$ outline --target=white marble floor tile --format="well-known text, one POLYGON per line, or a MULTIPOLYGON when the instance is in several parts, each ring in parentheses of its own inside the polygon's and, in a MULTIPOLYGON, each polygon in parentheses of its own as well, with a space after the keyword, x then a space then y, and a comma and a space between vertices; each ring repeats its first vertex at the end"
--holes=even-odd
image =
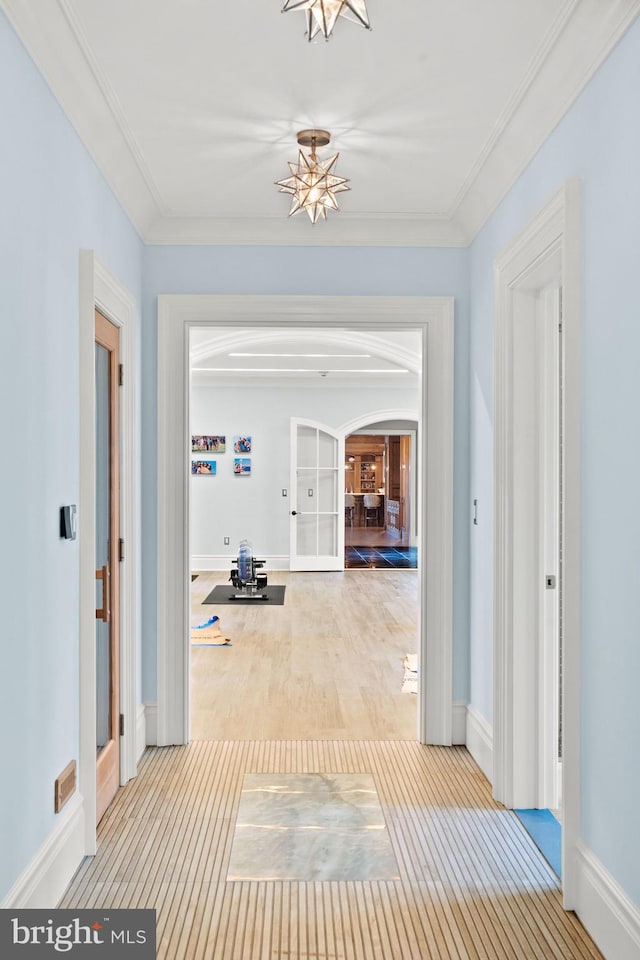
POLYGON ((370 774, 246 774, 244 778, 227 879, 348 880, 396 879, 399 875, 373 778, 370 774))

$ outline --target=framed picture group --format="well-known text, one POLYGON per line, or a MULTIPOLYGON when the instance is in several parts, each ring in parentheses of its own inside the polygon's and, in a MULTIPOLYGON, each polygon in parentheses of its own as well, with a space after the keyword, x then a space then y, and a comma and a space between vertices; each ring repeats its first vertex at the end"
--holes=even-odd
MULTIPOLYGON (((217 461, 211 455, 226 454, 226 435, 192 435, 191 454, 191 476, 215 476, 217 472, 217 461)), ((252 437, 248 435, 233 435, 233 475, 240 477, 251 477, 252 469, 251 457, 246 455, 252 452, 252 437)))

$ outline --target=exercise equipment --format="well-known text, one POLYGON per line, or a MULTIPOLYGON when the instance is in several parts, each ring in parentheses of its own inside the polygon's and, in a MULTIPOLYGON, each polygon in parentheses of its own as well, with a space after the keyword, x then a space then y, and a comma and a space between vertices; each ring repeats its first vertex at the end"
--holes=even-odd
POLYGON ((253 555, 251 545, 248 540, 242 540, 239 547, 238 558, 231 562, 237 566, 231 569, 229 578, 233 585, 235 592, 229 599, 256 600, 268 600, 267 594, 262 592, 267 585, 267 575, 256 572, 265 565, 266 561, 256 559, 253 555))

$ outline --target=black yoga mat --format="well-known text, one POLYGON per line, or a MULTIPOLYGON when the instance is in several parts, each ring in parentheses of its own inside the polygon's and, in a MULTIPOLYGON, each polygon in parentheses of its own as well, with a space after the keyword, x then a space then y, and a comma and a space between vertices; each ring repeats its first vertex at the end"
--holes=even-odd
POLYGON ((259 595, 265 594, 267 599, 253 599, 245 597, 238 599, 234 598, 235 589, 231 583, 228 585, 217 585, 209 595, 203 600, 203 604, 239 604, 259 606, 270 605, 284 605, 285 588, 283 585, 269 586, 268 585, 259 591, 259 595))

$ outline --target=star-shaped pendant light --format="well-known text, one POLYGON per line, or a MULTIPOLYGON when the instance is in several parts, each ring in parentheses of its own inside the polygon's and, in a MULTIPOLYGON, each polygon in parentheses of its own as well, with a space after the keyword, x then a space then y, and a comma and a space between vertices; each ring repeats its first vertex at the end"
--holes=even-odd
POLYGON ((310 42, 320 35, 327 41, 331 34, 338 18, 343 17, 370 29, 370 24, 366 7, 366 0, 286 0, 283 12, 294 10, 304 11, 307 19, 307 37, 310 42))
POLYGON ((338 159, 338 153, 324 161, 317 159, 316 150, 317 146, 326 146, 330 141, 330 135, 327 131, 313 129, 301 131, 297 136, 299 145, 310 147, 310 153, 308 157, 300 149, 297 163, 289 162, 289 166, 292 176, 276 182, 282 192, 291 195, 292 199, 289 217, 304 210, 314 224, 320 219, 325 219, 329 210, 340 210, 334 194, 350 189, 347 179, 339 177, 335 174, 335 166, 338 159))

